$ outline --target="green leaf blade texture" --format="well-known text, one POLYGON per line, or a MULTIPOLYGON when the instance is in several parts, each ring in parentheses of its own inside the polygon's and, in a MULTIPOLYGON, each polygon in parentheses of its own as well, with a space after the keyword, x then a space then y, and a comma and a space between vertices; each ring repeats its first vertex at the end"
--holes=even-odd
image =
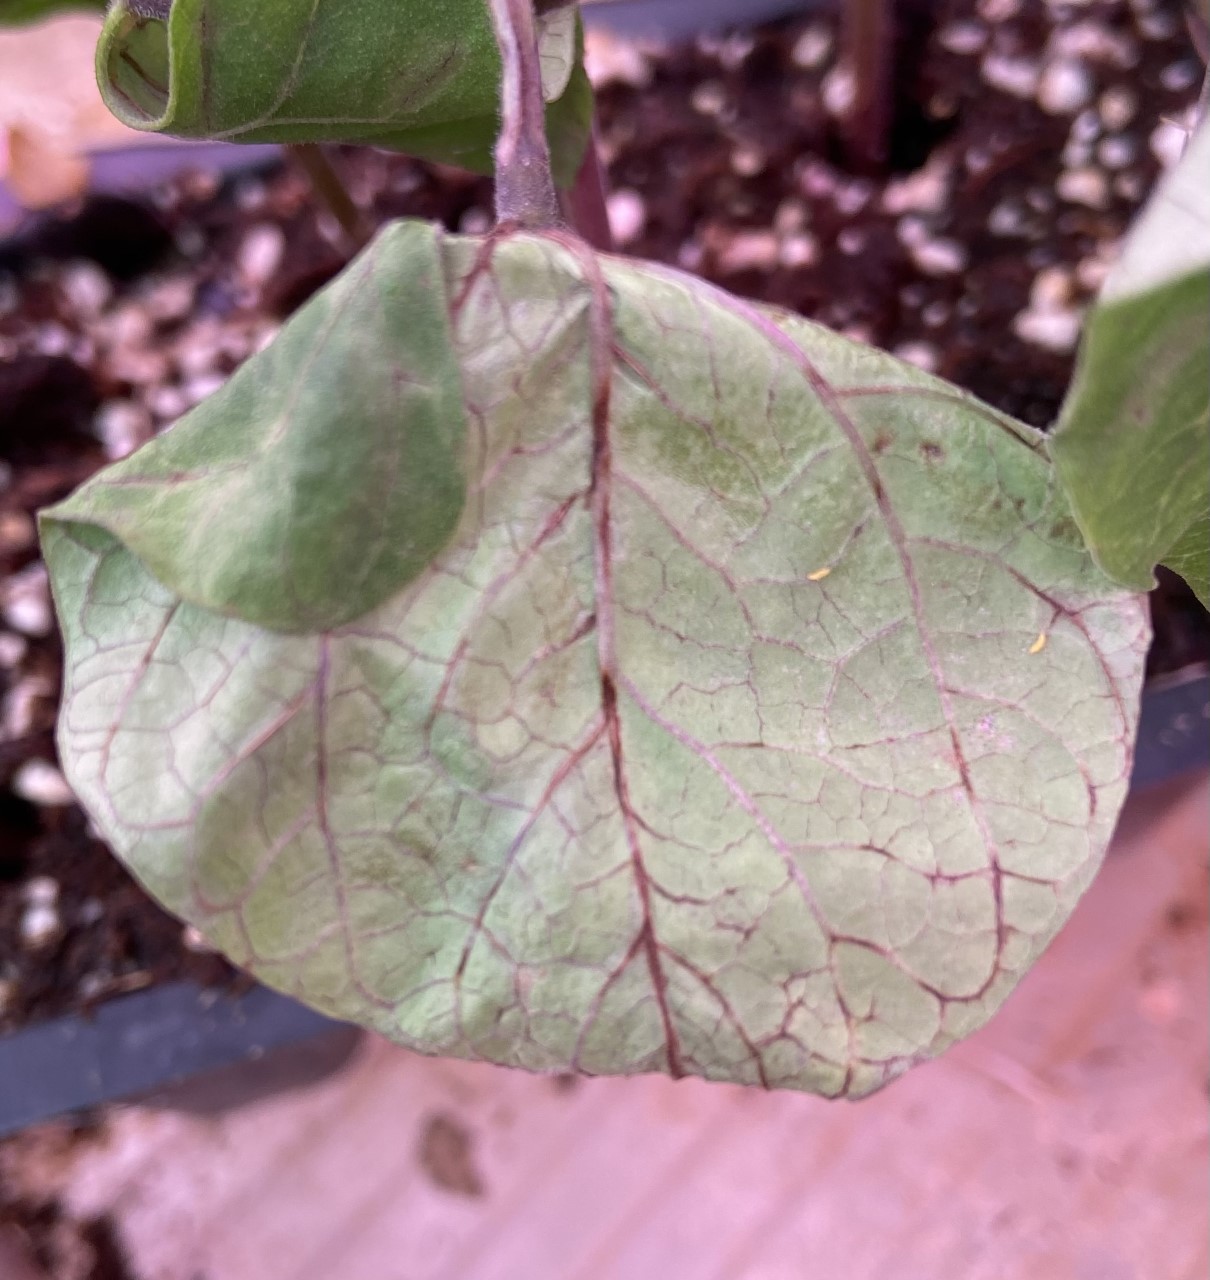
MULTIPOLYGON (((357 5, 326 0, 174 0, 167 21, 140 17, 119 2, 110 10, 97 50, 98 83, 109 110, 131 128, 183 137, 252 142, 338 141, 379 146, 487 173, 498 127, 499 57, 484 0, 456 0, 438 5, 422 0, 375 0, 357 5)), ((541 53, 555 178, 564 187, 572 183, 586 144, 591 121, 591 91, 582 67, 580 33, 574 9, 560 9, 541 20, 541 53)))
POLYGON ((1122 255, 1088 321, 1077 371, 1051 442, 1051 450, 1083 532, 1099 564, 1115 580, 1141 591, 1151 587, 1156 563, 1164 563, 1185 577, 1204 603, 1210 606, 1210 180, 1210 126, 1202 125, 1175 170, 1167 176, 1129 236, 1122 255))
MULTIPOLYGON (((69 777, 108 839, 158 897, 266 982, 416 1049, 546 1071, 679 1073, 856 1098, 983 1024, 1061 925, 1100 862, 1126 788, 1147 630, 1142 601, 1108 582, 1089 558, 1038 436, 916 370, 795 318, 751 306, 672 271, 601 257, 562 237, 444 238, 430 229, 466 415, 457 524, 430 563, 365 613, 309 635, 195 604, 75 499, 42 526, 69 657, 59 741, 69 777)), ((371 247, 385 273, 400 244, 395 230, 371 247)), ((172 432, 134 457, 165 450, 172 432)))

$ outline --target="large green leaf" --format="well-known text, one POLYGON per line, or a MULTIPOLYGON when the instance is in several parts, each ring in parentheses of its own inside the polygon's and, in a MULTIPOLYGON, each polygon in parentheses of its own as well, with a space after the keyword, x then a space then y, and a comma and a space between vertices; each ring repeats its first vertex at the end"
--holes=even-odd
MULTIPOLYGON (((174 0, 167 21, 140 16, 119 0, 107 18, 97 51, 98 80, 106 103, 118 118, 133 128, 188 137, 250 142, 338 141, 376 145, 489 173, 498 124, 499 58, 486 0, 359 0, 257 0, 174 0)), ((543 76, 556 179, 570 186, 582 156, 591 119, 591 92, 581 65, 576 9, 557 9, 540 19, 543 76)))
MULTIPOLYGON (((102 831, 156 896, 270 984, 418 1049, 549 1071, 672 1072, 858 1097, 984 1023, 1060 926, 1099 864, 1126 788, 1147 628, 1141 599, 1110 584, 1090 560, 1038 435, 914 369, 796 318, 751 306, 676 272, 601 256, 560 235, 457 239, 406 223, 385 230, 343 282, 308 304, 278 340, 305 351, 320 326, 366 325, 358 375, 334 383, 323 360, 292 366, 270 349, 248 362, 241 385, 43 517, 45 548, 68 649, 59 745, 69 777, 102 831), (401 477, 412 447, 433 462, 444 439, 451 528, 429 564, 374 560, 375 608, 316 634, 288 634, 307 619, 261 569, 291 559, 319 613, 342 613, 348 559, 324 553, 324 537, 373 550, 400 513, 372 464, 401 477), (446 387, 445 362, 414 330, 448 333, 462 400, 443 436, 430 397, 360 398, 356 382, 446 387), (240 430, 264 439, 268 411, 283 485, 250 482, 261 461, 229 443, 240 430), (330 476, 331 494, 314 513, 290 498, 298 471, 330 476), (267 603, 226 572, 212 595, 204 555, 234 564, 243 556, 267 603), (349 289, 390 293, 392 306, 341 313, 349 289), (178 523, 182 554, 158 553, 178 523)), ((442 524, 419 502, 416 541, 430 546, 442 524)))
POLYGON ((1143 591, 1152 585, 1154 565, 1165 562, 1184 577, 1210 607, 1210 124, 1203 124, 1176 169, 1164 181, 1129 236, 1122 255, 1088 321, 1076 375, 1050 446, 1077 518, 1096 559, 1114 580, 1143 591))

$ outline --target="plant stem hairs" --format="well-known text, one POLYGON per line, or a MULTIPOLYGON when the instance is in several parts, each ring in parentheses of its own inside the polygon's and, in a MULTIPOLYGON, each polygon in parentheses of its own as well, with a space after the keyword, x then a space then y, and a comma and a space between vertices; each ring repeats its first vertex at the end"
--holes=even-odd
POLYGON ((131 12, 142 18, 151 19, 167 20, 170 14, 173 0, 113 0, 113 4, 122 3, 131 12))

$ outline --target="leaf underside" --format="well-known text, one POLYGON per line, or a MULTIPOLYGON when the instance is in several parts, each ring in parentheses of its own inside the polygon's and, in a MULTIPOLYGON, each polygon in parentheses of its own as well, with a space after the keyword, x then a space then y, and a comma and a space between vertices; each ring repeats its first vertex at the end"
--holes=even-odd
POLYGON ((1108 574, 1120 583, 1144 591, 1152 585, 1154 565, 1161 562, 1182 575, 1210 608, 1210 180, 1210 125, 1203 125, 1175 170, 1168 175, 1131 232, 1121 258, 1088 320, 1077 372, 1051 442, 1051 451, 1093 555, 1108 574))
MULTIPOLYGON (((168 21, 140 17, 119 1, 110 11, 97 50, 98 83, 109 110, 132 128, 186 137, 243 142, 347 142, 383 147, 489 174, 498 125, 499 57, 485 0, 361 0, 356 4, 325 0, 174 0, 168 21)), ((574 7, 548 13, 541 21, 542 67, 555 178, 565 188, 574 180, 591 128, 592 96, 582 65, 580 32, 574 7)))
MULTIPOLYGON (((860 1097, 984 1023, 1060 926, 1099 864, 1126 788, 1147 629, 1141 600, 1109 583, 1088 557, 1038 436, 919 371, 791 316, 752 306, 672 271, 600 256, 560 235, 454 239, 414 223, 386 229, 356 265, 361 298, 394 288, 397 306, 358 311, 365 349, 383 363, 366 405, 326 379, 322 354, 293 368, 300 410, 282 415, 274 447, 336 477, 328 507, 306 513, 304 467, 284 465, 274 500, 297 518, 248 522, 237 487, 215 480, 209 543, 219 547, 229 518, 247 560, 298 568, 293 542, 345 541, 328 575, 298 570, 305 589, 277 591, 200 567, 190 539, 157 560, 138 539, 139 519, 195 518, 197 473, 223 461, 224 424, 259 433, 246 408, 286 396, 288 370, 267 351, 183 423, 43 517, 43 537, 69 653, 59 741, 70 779, 108 839, 157 897, 268 983, 419 1050, 547 1071, 666 1072, 860 1097), (421 451, 458 471, 440 548, 417 559, 373 560, 396 513, 365 477, 373 455, 397 475, 416 429, 421 451), (445 365, 415 366, 414 337, 437 298, 459 374, 460 409, 441 438, 427 400, 378 394, 393 378, 449 393, 445 365), (373 568, 373 606, 314 633, 307 619, 340 613, 358 542, 373 568)), ((339 284, 309 303, 280 339, 339 329, 339 284)))

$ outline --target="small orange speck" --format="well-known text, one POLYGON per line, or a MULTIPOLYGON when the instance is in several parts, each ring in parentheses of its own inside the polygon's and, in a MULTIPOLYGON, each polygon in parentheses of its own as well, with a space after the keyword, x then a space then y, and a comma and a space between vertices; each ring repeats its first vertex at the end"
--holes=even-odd
POLYGON ((807 575, 809 581, 816 582, 821 581, 829 576, 832 571, 831 568, 826 567, 818 570, 807 575))
POLYGON ((1046 646, 1048 638, 1047 633, 1041 632, 1038 636, 1027 652, 1031 655, 1035 655, 1041 652, 1046 646))

